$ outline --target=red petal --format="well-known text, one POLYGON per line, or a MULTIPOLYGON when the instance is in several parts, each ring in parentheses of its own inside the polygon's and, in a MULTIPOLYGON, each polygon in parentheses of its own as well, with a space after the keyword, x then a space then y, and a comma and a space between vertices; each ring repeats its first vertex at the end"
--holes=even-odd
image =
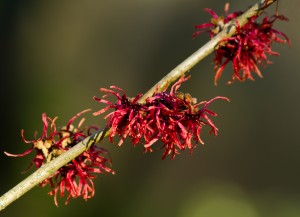
POLYGON ((204 11, 207 12, 213 16, 213 18, 218 19, 218 15, 211 9, 209 8, 205 8, 204 11))
POLYGON ((27 150, 23 153, 21 154, 10 154, 12 153, 4 152, 4 154, 6 154, 7 156, 14 157, 21 157, 26 155, 32 152, 33 148, 31 148, 27 150))
POLYGON ((94 117, 95 116, 99 115, 105 112, 111 108, 112 108, 112 106, 109 106, 105 107, 105 108, 93 113, 94 117))
POLYGON ((153 139, 148 143, 143 146, 146 148, 148 148, 154 144, 152 143, 155 143, 158 139, 159 138, 155 138, 153 139))
POLYGON ((85 110, 84 110, 78 113, 69 120, 67 126, 67 130, 69 130, 69 128, 73 121, 78 117, 84 113, 89 112, 87 111, 91 111, 91 109, 87 109, 85 110))
POLYGON ((42 137, 43 139, 43 137, 47 137, 48 122, 47 119, 46 113, 43 113, 42 116, 42 120, 44 124, 43 132, 42 137))

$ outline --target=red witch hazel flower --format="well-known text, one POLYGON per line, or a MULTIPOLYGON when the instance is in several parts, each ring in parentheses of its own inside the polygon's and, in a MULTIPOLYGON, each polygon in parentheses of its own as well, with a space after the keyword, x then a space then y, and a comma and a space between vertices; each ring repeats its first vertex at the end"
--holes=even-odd
MULTIPOLYGON (((237 32, 232 36, 221 41, 218 45, 215 51, 215 55, 214 59, 216 74, 214 79, 216 84, 227 64, 231 61, 234 72, 231 79, 228 83, 231 83, 236 80, 241 81, 245 81, 246 79, 255 80, 250 72, 254 72, 257 76, 262 77, 262 75, 257 65, 262 65, 266 66, 272 62, 268 60, 268 55, 272 55, 279 56, 279 53, 272 51, 271 46, 273 42, 284 44, 290 44, 289 38, 283 33, 273 28, 273 24, 277 20, 289 21, 285 16, 276 14, 276 15, 269 16, 266 14, 262 21, 257 21, 258 16, 252 17, 242 28, 236 21, 237 32)), ((211 38, 218 34, 223 29, 226 24, 244 12, 235 12, 228 14, 228 4, 226 4, 224 10, 227 15, 225 17, 219 16, 212 10, 207 8, 203 10, 208 12, 212 17, 210 22, 195 26, 195 28, 200 30, 193 34, 193 38, 197 37, 200 33, 208 32, 211 38)))
POLYGON ((122 144, 126 137, 130 137, 134 146, 139 143, 144 144, 144 152, 152 152, 155 141, 161 140, 164 145, 160 148, 164 149, 163 160, 167 155, 171 155, 172 160, 181 150, 189 149, 191 154, 197 143, 204 144, 200 136, 203 126, 208 125, 211 129, 211 133, 217 135, 218 130, 212 121, 209 116, 216 116, 216 114, 207 108, 214 100, 221 99, 229 101, 228 98, 218 96, 208 101, 196 102, 197 100, 187 93, 182 93, 177 91, 183 82, 190 78, 182 76, 171 88, 170 92, 166 92, 167 88, 162 92, 155 92, 152 97, 147 98, 145 103, 142 104, 137 101, 142 97, 141 93, 132 99, 127 97, 123 90, 114 86, 109 89, 100 88, 100 91, 108 93, 101 98, 94 97, 95 100, 108 105, 108 106, 93 114, 96 115, 102 114, 111 108, 116 109, 104 117, 108 119, 107 125, 111 128, 110 137, 110 141, 113 142, 113 138, 118 134, 121 138, 119 144, 122 144), (113 95, 117 97, 117 102, 113 103, 105 99, 108 95, 113 95))
MULTIPOLYGON (((108 152, 99 146, 93 145, 86 151, 58 170, 51 176, 39 184, 43 187, 49 185, 52 189, 48 194, 54 196, 54 202, 58 207, 57 195, 64 197, 66 193, 68 194, 65 204, 68 204, 71 198, 81 197, 86 200, 94 196, 95 191, 93 181, 97 173, 105 173, 105 172, 114 174, 114 171, 107 166, 111 164, 111 161, 107 158, 108 152)), ((25 156, 35 150, 36 154, 29 168, 34 164, 38 169, 44 164, 50 161, 69 149, 82 140, 90 135, 92 130, 98 130, 98 128, 94 126, 86 127, 81 129, 84 119, 83 117, 77 126, 78 127, 74 127, 73 122, 77 117, 90 110, 84 110, 76 115, 68 121, 67 125, 58 129, 57 128, 55 122, 57 118, 52 119, 44 113, 42 114, 43 128, 43 134, 38 138, 28 142, 24 137, 24 131, 22 130, 21 134, 24 142, 31 144, 33 146, 22 154, 18 154, 16 155, 5 152, 6 155, 13 157, 25 156)))

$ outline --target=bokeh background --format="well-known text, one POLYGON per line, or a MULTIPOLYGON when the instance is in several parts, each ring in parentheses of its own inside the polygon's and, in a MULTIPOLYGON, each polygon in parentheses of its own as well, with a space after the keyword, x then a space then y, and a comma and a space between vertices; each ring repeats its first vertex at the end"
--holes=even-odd
MULTIPOLYGON (((50 216, 107 216, 148 217, 152 216, 193 217, 199 216, 210 217, 268 217, 291 217, 300 216, 300 174, 299 109, 300 78, 299 69, 299 13, 300 1, 285 0, 280 2, 280 12, 289 17, 290 22, 277 22, 276 28, 286 33, 292 40, 292 47, 275 45, 273 49, 281 53, 281 57, 271 58, 275 63, 262 70, 265 78, 232 85, 225 85, 231 71, 229 67, 217 86, 213 85, 213 74, 212 55, 200 63, 190 72, 192 78, 182 86, 183 90, 202 100, 221 95, 230 97, 231 103, 217 101, 210 107, 220 115, 214 119, 220 131, 217 137, 203 133, 205 146, 198 146, 193 155, 184 152, 173 160, 168 159, 161 161, 161 150, 143 155, 141 147, 134 148, 127 142, 120 148, 105 141, 100 144, 111 152, 116 175, 101 175, 95 180, 96 196, 85 203, 81 198, 72 200, 66 207, 62 199, 58 208, 53 204, 53 198, 47 195, 49 189, 35 188, 1 212, 1 216, 50 216)), ((104 107, 91 99, 95 95, 100 96, 99 87, 118 86, 126 90, 129 96, 146 91, 179 63, 207 41, 207 36, 203 35, 193 41, 191 37, 194 25, 208 21, 211 17, 201 10, 206 7, 212 8, 220 14, 226 1, 182 0, 114 0, 110 1, 96 0, 28 1, 14 0, 1 0, 0 5, 1 99, 1 132, 0 159, 1 175, 0 194, 4 193, 29 175, 20 173, 28 167, 32 155, 21 158, 7 158, 2 152, 21 153, 29 148, 21 141, 20 130, 25 129, 26 139, 32 139, 35 130, 42 131, 41 113, 46 112, 50 117, 59 116, 57 123, 62 125, 76 113, 86 108, 99 109, 104 107)), ((243 10, 257 1, 231 1, 231 10, 243 10)), ((89 116, 87 122, 104 126, 102 118, 89 116)), ((273 14, 276 6, 272 6, 268 11, 273 14)))

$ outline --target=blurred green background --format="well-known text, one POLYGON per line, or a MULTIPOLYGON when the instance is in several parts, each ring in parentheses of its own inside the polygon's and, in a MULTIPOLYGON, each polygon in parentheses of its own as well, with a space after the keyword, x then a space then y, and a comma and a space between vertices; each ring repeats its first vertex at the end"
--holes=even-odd
MULTIPOLYGON (((62 199, 58 208, 53 204, 53 198, 47 195, 49 189, 35 188, 1 212, 1 216, 57 216, 97 216, 161 217, 219 217, 268 217, 291 217, 300 216, 300 158, 299 125, 300 119, 299 50, 299 13, 300 1, 286 0, 280 2, 280 12, 289 17, 291 22, 279 22, 275 26, 289 36, 293 43, 292 47, 275 45, 273 49, 281 53, 281 57, 273 57, 274 64, 262 69, 265 78, 232 85, 225 84, 231 72, 229 67, 217 86, 213 85, 213 74, 212 55, 200 63, 190 72, 192 78, 182 86, 182 91, 187 91, 200 100, 209 99, 217 95, 227 96, 231 99, 230 103, 217 101, 210 107, 220 115, 214 119, 220 131, 217 137, 203 133, 204 146, 198 146, 193 155, 184 153, 171 160, 161 160, 161 150, 150 154, 142 154, 142 147, 133 148, 128 142, 120 148, 105 141, 101 144, 111 152, 116 175, 99 175, 95 182, 96 196, 85 203, 81 198, 72 201, 66 207, 62 199)), ((20 130, 25 129, 26 139, 32 139, 35 130, 42 131, 41 114, 46 111, 50 117, 59 116, 57 123, 62 125, 76 113, 86 108, 99 109, 104 107, 92 100, 93 95, 101 96, 97 88, 115 85, 126 90, 129 96, 144 92, 189 55, 206 42, 207 36, 203 35, 193 41, 191 37, 194 25, 208 21, 211 17, 201 10, 206 7, 212 8, 218 13, 222 12, 226 1, 152 0, 103 1, 99 0, 40 1, 2 0, 0 4, 1 46, 1 143, 0 147, 1 173, 1 195, 29 175, 20 173, 28 167, 32 155, 21 158, 8 158, 2 152, 20 153, 27 150, 20 137, 20 130)), ((243 10, 257 1, 231 1, 231 10, 243 10)), ((89 116, 88 123, 104 125, 102 118, 89 116)), ((274 12, 275 5, 267 11, 274 12)))

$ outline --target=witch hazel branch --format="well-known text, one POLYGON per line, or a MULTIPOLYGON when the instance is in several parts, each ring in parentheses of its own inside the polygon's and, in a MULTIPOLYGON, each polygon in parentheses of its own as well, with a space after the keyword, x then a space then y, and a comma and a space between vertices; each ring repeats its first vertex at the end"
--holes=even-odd
POLYGON ((58 207, 58 197, 66 197, 65 204, 69 203, 71 199, 81 197, 85 200, 93 197, 95 193, 95 187, 93 182, 97 174, 115 174, 109 153, 97 143, 107 136, 109 142, 122 145, 125 139, 130 140, 133 146, 142 145, 145 152, 149 152, 162 150, 162 159, 169 157, 173 159, 184 150, 188 150, 191 154, 198 144, 205 144, 201 134, 203 127, 208 127, 211 134, 217 135, 218 129, 212 120, 217 114, 209 109, 210 104, 216 101, 230 101, 227 97, 217 96, 209 100, 199 101, 188 93, 179 92, 179 87, 189 81, 190 77, 185 75, 199 62, 214 51, 215 76, 214 83, 217 84, 221 77, 225 67, 232 66, 232 74, 229 85, 237 81, 243 82, 248 79, 253 80, 255 76, 262 77, 259 66, 266 66, 271 63, 268 58, 271 54, 276 56, 280 54, 272 50, 272 43, 290 44, 289 38, 282 32, 275 29, 273 25, 277 20, 284 21, 289 20, 284 16, 278 13, 278 1, 274 15, 270 16, 263 11, 277 0, 265 0, 257 3, 244 12, 240 11, 229 13, 229 4, 225 4, 224 15, 220 16, 212 9, 203 9, 212 16, 209 22, 196 25, 196 31, 193 35, 193 39, 202 34, 208 33, 209 41, 175 68, 144 94, 138 94, 132 98, 128 97, 123 89, 115 86, 99 89, 105 94, 101 97, 94 97, 95 101, 106 105, 106 107, 93 113, 96 117, 103 114, 108 123, 102 128, 84 125, 84 116, 90 109, 80 112, 73 117, 62 127, 57 127, 57 118, 48 117, 46 113, 42 113, 42 133, 39 137, 36 132, 33 140, 27 140, 27 136, 22 129, 21 135, 24 142, 29 145, 29 149, 21 154, 4 153, 9 157, 21 157, 29 154, 36 153, 29 168, 36 166, 37 170, 2 196, 0 200, 0 211, 5 208, 35 186, 50 186, 52 190, 48 194, 54 197, 54 202, 58 207), (116 98, 116 102, 109 100, 111 96, 116 98), (157 141, 162 141, 162 146, 157 146, 157 141), (261 21, 257 19, 260 15, 264 16, 261 21))

